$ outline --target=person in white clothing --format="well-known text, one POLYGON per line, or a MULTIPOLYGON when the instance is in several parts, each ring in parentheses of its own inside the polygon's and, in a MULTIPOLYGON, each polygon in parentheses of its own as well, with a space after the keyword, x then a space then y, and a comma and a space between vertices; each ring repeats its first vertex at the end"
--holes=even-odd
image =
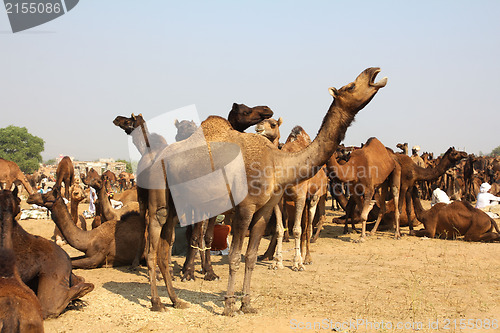
POLYGON ((448 196, 445 192, 435 185, 434 184, 434 189, 432 193, 431 204, 431 206, 433 206, 438 203, 443 203, 447 204, 451 203, 451 201, 448 196))
POLYGON ((488 183, 483 183, 480 187, 480 191, 477 196, 476 208, 480 209, 488 213, 489 217, 497 218, 500 213, 500 206, 498 203, 500 202, 500 198, 488 192, 491 188, 491 185, 488 183))

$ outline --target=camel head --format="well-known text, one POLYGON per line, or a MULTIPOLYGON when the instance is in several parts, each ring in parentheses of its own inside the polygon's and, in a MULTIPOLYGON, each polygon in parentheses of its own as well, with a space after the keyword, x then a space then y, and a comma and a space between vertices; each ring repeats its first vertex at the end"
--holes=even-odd
POLYGON ((89 171, 88 167, 86 170, 86 175, 82 174, 80 174, 80 177, 82 181, 85 185, 90 186, 90 182, 91 182, 95 179, 100 179, 100 177, 98 173, 92 167, 89 171))
POLYGON ((72 188, 71 197, 71 199, 77 202, 79 202, 86 198, 85 194, 82 188, 78 185, 74 185, 72 188))
POLYGON ((0 190, 0 220, 3 220, 4 212, 11 212, 13 217, 20 213, 20 204, 21 200, 18 196, 18 190, 16 186, 13 191, 7 190, 0 190))
POLYGON ((450 147, 445 153, 443 156, 443 158, 447 158, 451 161, 453 166, 459 161, 468 157, 468 155, 466 152, 454 150, 456 149, 454 147, 450 147))
POLYGON ((375 82, 376 76, 380 72, 380 68, 373 67, 365 69, 355 80, 355 81, 348 84, 337 90, 336 88, 329 88, 330 93, 334 99, 334 104, 339 107, 349 109, 357 112, 367 105, 378 91, 378 90, 386 85, 387 81, 387 77, 382 78, 379 82, 375 82))
POLYGON ((180 141, 184 140, 188 138, 195 132, 198 127, 195 123, 194 121, 183 120, 179 122, 176 118, 175 123, 174 123, 177 129, 177 133, 175 137, 175 141, 180 141))
POLYGON ((113 124, 121 128, 122 129, 129 135, 133 132, 133 130, 142 124, 146 123, 145 122, 143 118, 142 114, 137 115, 137 116, 132 113, 131 117, 130 118, 122 116, 117 116, 113 122, 113 124))
POLYGON ((397 148, 402 150, 403 152, 407 152, 408 150, 408 143, 398 143, 396 146, 397 148))
POLYGON ((272 142, 276 141, 275 140, 280 138, 280 133, 279 128, 282 123, 283 123, 283 119, 281 117, 277 120, 271 118, 263 120, 256 125, 255 130, 257 134, 262 135, 267 138, 272 142))
POLYGON ((273 111, 269 107, 265 106, 261 106, 249 107, 243 104, 233 103, 232 108, 228 116, 228 120, 231 124, 234 129, 242 132, 249 127, 257 124, 263 120, 272 117, 273 111))
POLYGON ((36 204, 36 205, 45 207, 49 209, 51 209, 53 205, 58 197, 61 197, 61 190, 59 187, 55 187, 50 191, 46 193, 42 194, 38 192, 32 194, 28 196, 27 203, 30 204, 36 204))

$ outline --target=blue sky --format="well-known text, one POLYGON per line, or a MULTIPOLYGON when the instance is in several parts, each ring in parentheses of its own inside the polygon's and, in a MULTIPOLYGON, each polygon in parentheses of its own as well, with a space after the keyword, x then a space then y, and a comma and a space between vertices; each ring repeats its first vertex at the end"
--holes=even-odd
POLYGON ((202 120, 212 114, 227 116, 233 102, 272 107, 276 117, 283 117, 282 136, 283 142, 294 125, 302 125, 313 138, 331 101, 327 87, 340 87, 350 82, 366 67, 381 66, 380 77, 388 76, 388 84, 356 118, 355 123, 348 129, 345 141, 347 145, 358 145, 374 135, 392 149, 399 142, 421 145, 422 150, 441 154, 451 145, 471 153, 487 153, 500 144, 497 133, 500 117, 497 99, 500 86, 500 1, 262 1, 243 2, 231 1, 104 1, 82 0, 72 11, 55 20, 24 32, 12 34, 5 9, 0 9, 0 127, 11 125, 27 127, 29 131, 45 140, 44 160, 63 154, 82 160, 104 157, 128 158, 127 135, 111 123, 115 116, 141 112, 148 119, 194 103, 202 120))

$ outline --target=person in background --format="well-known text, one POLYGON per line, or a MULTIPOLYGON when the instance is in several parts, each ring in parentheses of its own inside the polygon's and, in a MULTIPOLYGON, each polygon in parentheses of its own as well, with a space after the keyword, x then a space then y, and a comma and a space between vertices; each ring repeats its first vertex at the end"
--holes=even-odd
POLYGON ((480 185, 480 190, 477 196, 477 200, 475 208, 480 209, 487 213, 490 217, 495 218, 499 218, 500 210, 500 206, 498 203, 500 202, 500 198, 488 192, 492 186, 488 183, 484 183, 480 185))
POLYGON ((433 190, 432 195, 431 202, 431 206, 433 206, 438 203, 443 203, 447 204, 451 203, 451 201, 446 193, 442 190, 435 184, 432 187, 433 190))
POLYGON ((90 186, 89 189, 89 211, 93 217, 94 216, 95 216, 96 209, 95 205, 96 199, 97 201, 97 196, 96 192, 94 188, 90 186))
POLYGON ((425 164, 423 160, 418 154, 421 148, 417 145, 412 147, 412 154, 411 158, 415 164, 416 164, 420 167, 425 168, 425 164))

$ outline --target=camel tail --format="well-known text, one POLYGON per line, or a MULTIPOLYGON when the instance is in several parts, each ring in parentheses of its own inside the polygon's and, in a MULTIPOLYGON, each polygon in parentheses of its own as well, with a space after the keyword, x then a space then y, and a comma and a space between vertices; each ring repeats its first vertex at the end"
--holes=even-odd
POLYGON ((493 218, 490 217, 491 223, 492 225, 495 229, 498 234, 500 234, 500 231, 498 226, 496 222, 493 218))

